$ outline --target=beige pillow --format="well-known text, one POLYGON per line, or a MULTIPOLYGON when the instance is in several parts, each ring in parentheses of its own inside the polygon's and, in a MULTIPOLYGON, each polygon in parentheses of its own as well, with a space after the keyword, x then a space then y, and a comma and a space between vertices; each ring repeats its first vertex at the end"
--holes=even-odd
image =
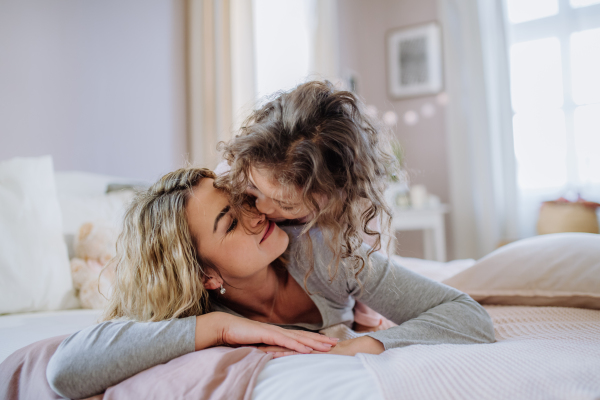
POLYGON ((500 248, 480 260, 470 268, 444 281, 448 285, 467 293, 477 301, 483 304, 576 307, 582 308, 600 309, 600 235, 587 233, 559 233, 539 236, 518 241, 500 248))

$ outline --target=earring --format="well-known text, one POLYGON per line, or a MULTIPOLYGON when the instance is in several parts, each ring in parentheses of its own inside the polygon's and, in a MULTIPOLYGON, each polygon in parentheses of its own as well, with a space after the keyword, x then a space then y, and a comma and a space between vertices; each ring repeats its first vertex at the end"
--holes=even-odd
POLYGON ((226 293, 226 289, 224 288, 222 284, 221 283, 220 289, 220 291, 219 289, 221 295, 224 295, 226 293))

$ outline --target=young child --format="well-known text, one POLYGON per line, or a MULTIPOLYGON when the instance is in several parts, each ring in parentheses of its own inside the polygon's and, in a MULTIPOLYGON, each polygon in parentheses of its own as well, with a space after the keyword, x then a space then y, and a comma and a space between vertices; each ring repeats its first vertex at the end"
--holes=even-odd
MULTIPOLYGON (((338 90, 329 82, 312 81, 301 85, 288 92, 281 93, 251 114, 242 127, 239 135, 222 146, 229 172, 221 175, 219 183, 228 185, 232 194, 232 205, 241 207, 249 195, 255 198, 256 208, 273 221, 306 224, 302 232, 306 235, 310 228, 317 226, 323 231, 326 243, 334 255, 329 271, 331 280, 335 276, 342 259, 348 270, 343 272, 358 275, 369 263, 370 253, 381 249, 381 233, 370 228, 374 222, 380 222, 385 231, 389 230, 391 213, 384 199, 384 191, 389 177, 398 171, 397 160, 389 153, 389 134, 379 122, 368 116, 364 104, 351 92, 338 90), (365 260, 356 253, 366 238, 372 248, 365 260)), ((385 324, 382 316, 361 305, 357 309, 358 322, 366 327, 385 324)), ((221 164, 216 173, 227 170, 221 164)))

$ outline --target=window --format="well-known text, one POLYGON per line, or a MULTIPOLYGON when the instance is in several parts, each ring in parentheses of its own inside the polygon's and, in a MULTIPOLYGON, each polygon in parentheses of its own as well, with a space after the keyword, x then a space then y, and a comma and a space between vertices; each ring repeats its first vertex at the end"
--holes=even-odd
POLYGON ((591 200, 600 200, 600 0, 506 0, 508 20, 509 50, 514 140, 518 174, 518 184, 522 199, 531 193, 538 193, 538 200, 547 200, 570 193, 578 193, 591 200))
POLYGON ((288 90, 303 82, 309 74, 311 49, 311 24, 313 24, 311 4, 310 0, 253 0, 253 9, 256 71, 256 90, 259 98, 281 90, 288 90))

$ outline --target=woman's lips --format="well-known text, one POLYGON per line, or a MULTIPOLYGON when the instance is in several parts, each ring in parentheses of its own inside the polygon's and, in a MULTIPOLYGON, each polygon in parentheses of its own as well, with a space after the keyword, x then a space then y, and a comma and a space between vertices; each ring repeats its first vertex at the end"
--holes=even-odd
POLYGON ((267 220, 267 224, 268 224, 264 235, 260 242, 261 243, 265 241, 271 234, 273 231, 275 227, 275 223, 271 221, 267 220))

